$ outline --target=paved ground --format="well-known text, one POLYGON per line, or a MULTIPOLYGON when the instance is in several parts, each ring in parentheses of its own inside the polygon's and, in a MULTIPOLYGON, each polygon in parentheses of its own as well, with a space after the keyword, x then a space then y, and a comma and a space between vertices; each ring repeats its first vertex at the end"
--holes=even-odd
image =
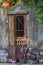
POLYGON ((0 65, 43 65, 43 64, 16 64, 4 63, 0 63, 0 65))

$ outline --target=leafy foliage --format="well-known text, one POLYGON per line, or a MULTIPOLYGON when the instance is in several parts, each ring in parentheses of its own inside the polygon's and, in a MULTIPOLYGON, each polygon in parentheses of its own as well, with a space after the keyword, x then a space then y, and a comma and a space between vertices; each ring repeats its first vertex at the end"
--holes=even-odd
POLYGON ((39 23, 43 23, 43 0, 23 0, 24 5, 28 8, 32 7, 32 9, 33 7, 36 13, 36 18, 39 23))
POLYGON ((18 3, 16 2, 21 2, 21 0, 0 0, 0 8, 2 5, 2 3, 6 1, 10 3, 10 8, 14 8, 14 6, 18 3))
MULTIPOLYGON (((27 8, 31 8, 30 7, 34 8, 34 9, 36 13, 36 18, 38 22, 43 23, 43 0, 22 0, 24 4, 27 8)), ((17 3, 17 2, 21 2, 21 0, 0 0, 0 9, 2 7, 2 3, 6 1, 9 1, 10 3, 10 8, 14 8, 17 3)))
POLYGON ((15 5, 19 2, 21 2, 21 0, 0 0, 0 8, 4 7, 4 14, 6 18, 7 12, 10 6, 11 9, 15 7, 15 5), (5 5, 6 6, 3 6, 3 2, 5 5), (5 3, 6 1, 7 5, 5 3), (8 5, 9 3, 9 7, 8 5))
POLYGON ((10 0, 11 6, 10 4, 10 8, 14 8, 17 3, 22 1, 20 0, 10 0))

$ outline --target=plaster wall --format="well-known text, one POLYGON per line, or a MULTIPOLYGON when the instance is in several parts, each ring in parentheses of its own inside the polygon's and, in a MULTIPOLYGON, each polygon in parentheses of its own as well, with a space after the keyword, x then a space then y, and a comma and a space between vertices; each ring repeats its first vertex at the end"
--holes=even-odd
MULTIPOLYGON (((43 39, 43 24, 41 24, 37 23, 35 16, 35 13, 33 9, 31 8, 28 10, 29 14, 27 14, 27 23, 26 21, 27 29, 27 39, 28 37, 27 42, 27 46, 29 47, 33 46, 31 47, 38 47, 38 44, 42 44, 40 43, 43 39)), ((3 17, 4 17, 2 9, 0 9, 0 13, 1 11, 0 16, 0 46, 4 48, 7 48, 9 44, 8 41, 8 23, 5 22, 9 20, 7 20, 5 21, 3 17), (2 14, 1 15, 1 13, 2 13, 2 14)), ((21 13, 23 9, 23 12, 25 8, 24 8, 23 4, 18 4, 14 10, 11 12, 21 11, 21 13), (17 9, 18 9, 18 10, 17 11, 17 9)))

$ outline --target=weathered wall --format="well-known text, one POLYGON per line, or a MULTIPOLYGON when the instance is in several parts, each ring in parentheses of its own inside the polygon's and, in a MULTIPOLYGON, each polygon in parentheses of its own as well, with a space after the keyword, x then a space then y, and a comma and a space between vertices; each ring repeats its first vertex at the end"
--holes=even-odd
MULTIPOLYGON (((40 24, 36 22, 35 13, 34 10, 32 8, 29 9, 29 14, 27 15, 27 23, 26 24, 27 25, 27 37, 28 37, 27 44, 28 47, 31 47, 32 46, 32 47, 38 47, 38 44, 42 44, 39 42, 43 40, 43 24, 40 24)), ((4 18, 2 19, 3 16, 2 16, 3 14, 0 13, 1 15, 0 15, 0 46, 2 46, 3 48, 6 48, 8 46, 9 43, 8 43, 8 24, 6 24, 6 21, 3 21, 4 20, 4 18), (2 17, 1 16, 2 16, 2 17), (1 21, 2 20, 2 21, 1 21)), ((25 10, 25 9, 24 7, 23 4, 18 4, 14 10, 14 11, 12 11, 13 13, 19 11, 19 8, 21 10, 21 13, 23 9, 25 10), (18 7, 17 6, 18 6, 18 7)), ((0 10, 0 12, 3 12, 0 10)))
POLYGON ((34 47, 37 46, 37 42, 38 44, 37 40, 38 28, 38 23, 36 22, 35 13, 33 9, 31 7, 29 10, 29 15, 28 13, 29 17, 27 15, 28 20, 27 18, 27 32, 30 33, 26 36, 28 36, 29 39, 30 37, 30 40, 28 40, 28 46, 32 47, 30 46, 34 47))
POLYGON ((7 48, 8 46, 8 25, 5 20, 4 17, 3 9, 1 7, 0 12, 0 47, 3 48, 7 48))
POLYGON ((39 42, 43 40, 43 24, 38 24, 38 38, 39 42))
POLYGON ((32 43, 30 39, 30 46, 32 44, 34 46, 40 48, 37 46, 41 45, 41 41, 43 41, 43 24, 40 24, 36 21, 35 14, 34 10, 31 8, 29 10, 29 22, 28 20, 29 23, 27 28, 29 29, 27 31, 31 32, 27 35, 31 35, 28 37, 31 37, 32 41, 32 43))

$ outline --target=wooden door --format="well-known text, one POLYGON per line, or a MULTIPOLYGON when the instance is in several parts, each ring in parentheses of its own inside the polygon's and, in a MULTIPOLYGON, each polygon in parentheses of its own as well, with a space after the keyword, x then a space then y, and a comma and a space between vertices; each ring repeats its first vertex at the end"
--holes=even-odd
POLYGON ((10 46, 14 46, 14 15, 10 15, 12 16, 9 16, 9 42, 10 46))

